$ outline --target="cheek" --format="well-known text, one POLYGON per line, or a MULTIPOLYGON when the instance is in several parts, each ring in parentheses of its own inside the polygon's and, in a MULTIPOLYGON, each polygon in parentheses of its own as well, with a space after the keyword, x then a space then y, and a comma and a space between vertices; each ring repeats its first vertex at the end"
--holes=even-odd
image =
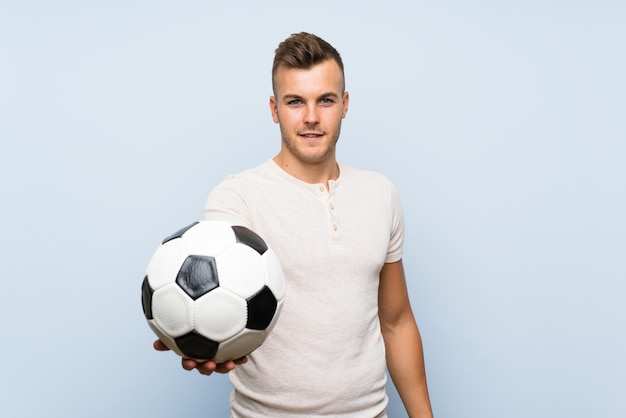
POLYGON ((281 126, 286 129, 296 129, 299 124, 300 118, 299 120, 299 116, 296 112, 290 111, 279 112, 275 116, 275 121, 280 123, 281 126))

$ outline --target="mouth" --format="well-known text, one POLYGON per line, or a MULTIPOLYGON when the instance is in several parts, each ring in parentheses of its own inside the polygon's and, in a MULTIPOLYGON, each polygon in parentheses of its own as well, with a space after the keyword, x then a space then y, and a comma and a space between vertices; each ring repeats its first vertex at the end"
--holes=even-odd
POLYGON ((325 133, 319 132, 302 132, 297 135, 306 139, 316 139, 321 137, 325 135, 325 133))

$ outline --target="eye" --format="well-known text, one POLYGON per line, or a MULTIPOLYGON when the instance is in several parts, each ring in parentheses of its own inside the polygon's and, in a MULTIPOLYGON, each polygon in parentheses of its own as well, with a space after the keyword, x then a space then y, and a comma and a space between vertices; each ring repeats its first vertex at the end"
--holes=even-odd
POLYGON ((297 106, 302 104, 302 101, 298 99, 294 99, 287 102, 287 105, 292 106, 297 106))
POLYGON ((332 105, 334 102, 334 100, 330 98, 323 98, 320 100, 320 104, 325 105, 332 105))

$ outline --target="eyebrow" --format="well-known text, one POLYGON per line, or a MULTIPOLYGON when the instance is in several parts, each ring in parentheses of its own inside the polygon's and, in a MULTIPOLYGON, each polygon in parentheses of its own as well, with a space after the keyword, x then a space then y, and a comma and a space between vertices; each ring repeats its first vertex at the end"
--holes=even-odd
MULTIPOLYGON (((303 98, 302 96, 295 94, 286 94, 281 98, 284 100, 302 100, 303 98)), ((338 100, 340 98, 339 97, 336 93, 332 92, 328 92, 321 95, 316 99, 318 100, 324 98, 330 97, 334 98, 338 100)))

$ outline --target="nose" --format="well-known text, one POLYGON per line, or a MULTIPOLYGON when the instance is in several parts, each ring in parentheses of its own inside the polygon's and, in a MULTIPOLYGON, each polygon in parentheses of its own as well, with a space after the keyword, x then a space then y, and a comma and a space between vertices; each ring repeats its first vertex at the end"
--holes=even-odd
POLYGON ((315 124, 319 123, 319 118, 317 106, 315 104, 311 103, 306 106, 304 113, 304 123, 307 124, 315 124))

